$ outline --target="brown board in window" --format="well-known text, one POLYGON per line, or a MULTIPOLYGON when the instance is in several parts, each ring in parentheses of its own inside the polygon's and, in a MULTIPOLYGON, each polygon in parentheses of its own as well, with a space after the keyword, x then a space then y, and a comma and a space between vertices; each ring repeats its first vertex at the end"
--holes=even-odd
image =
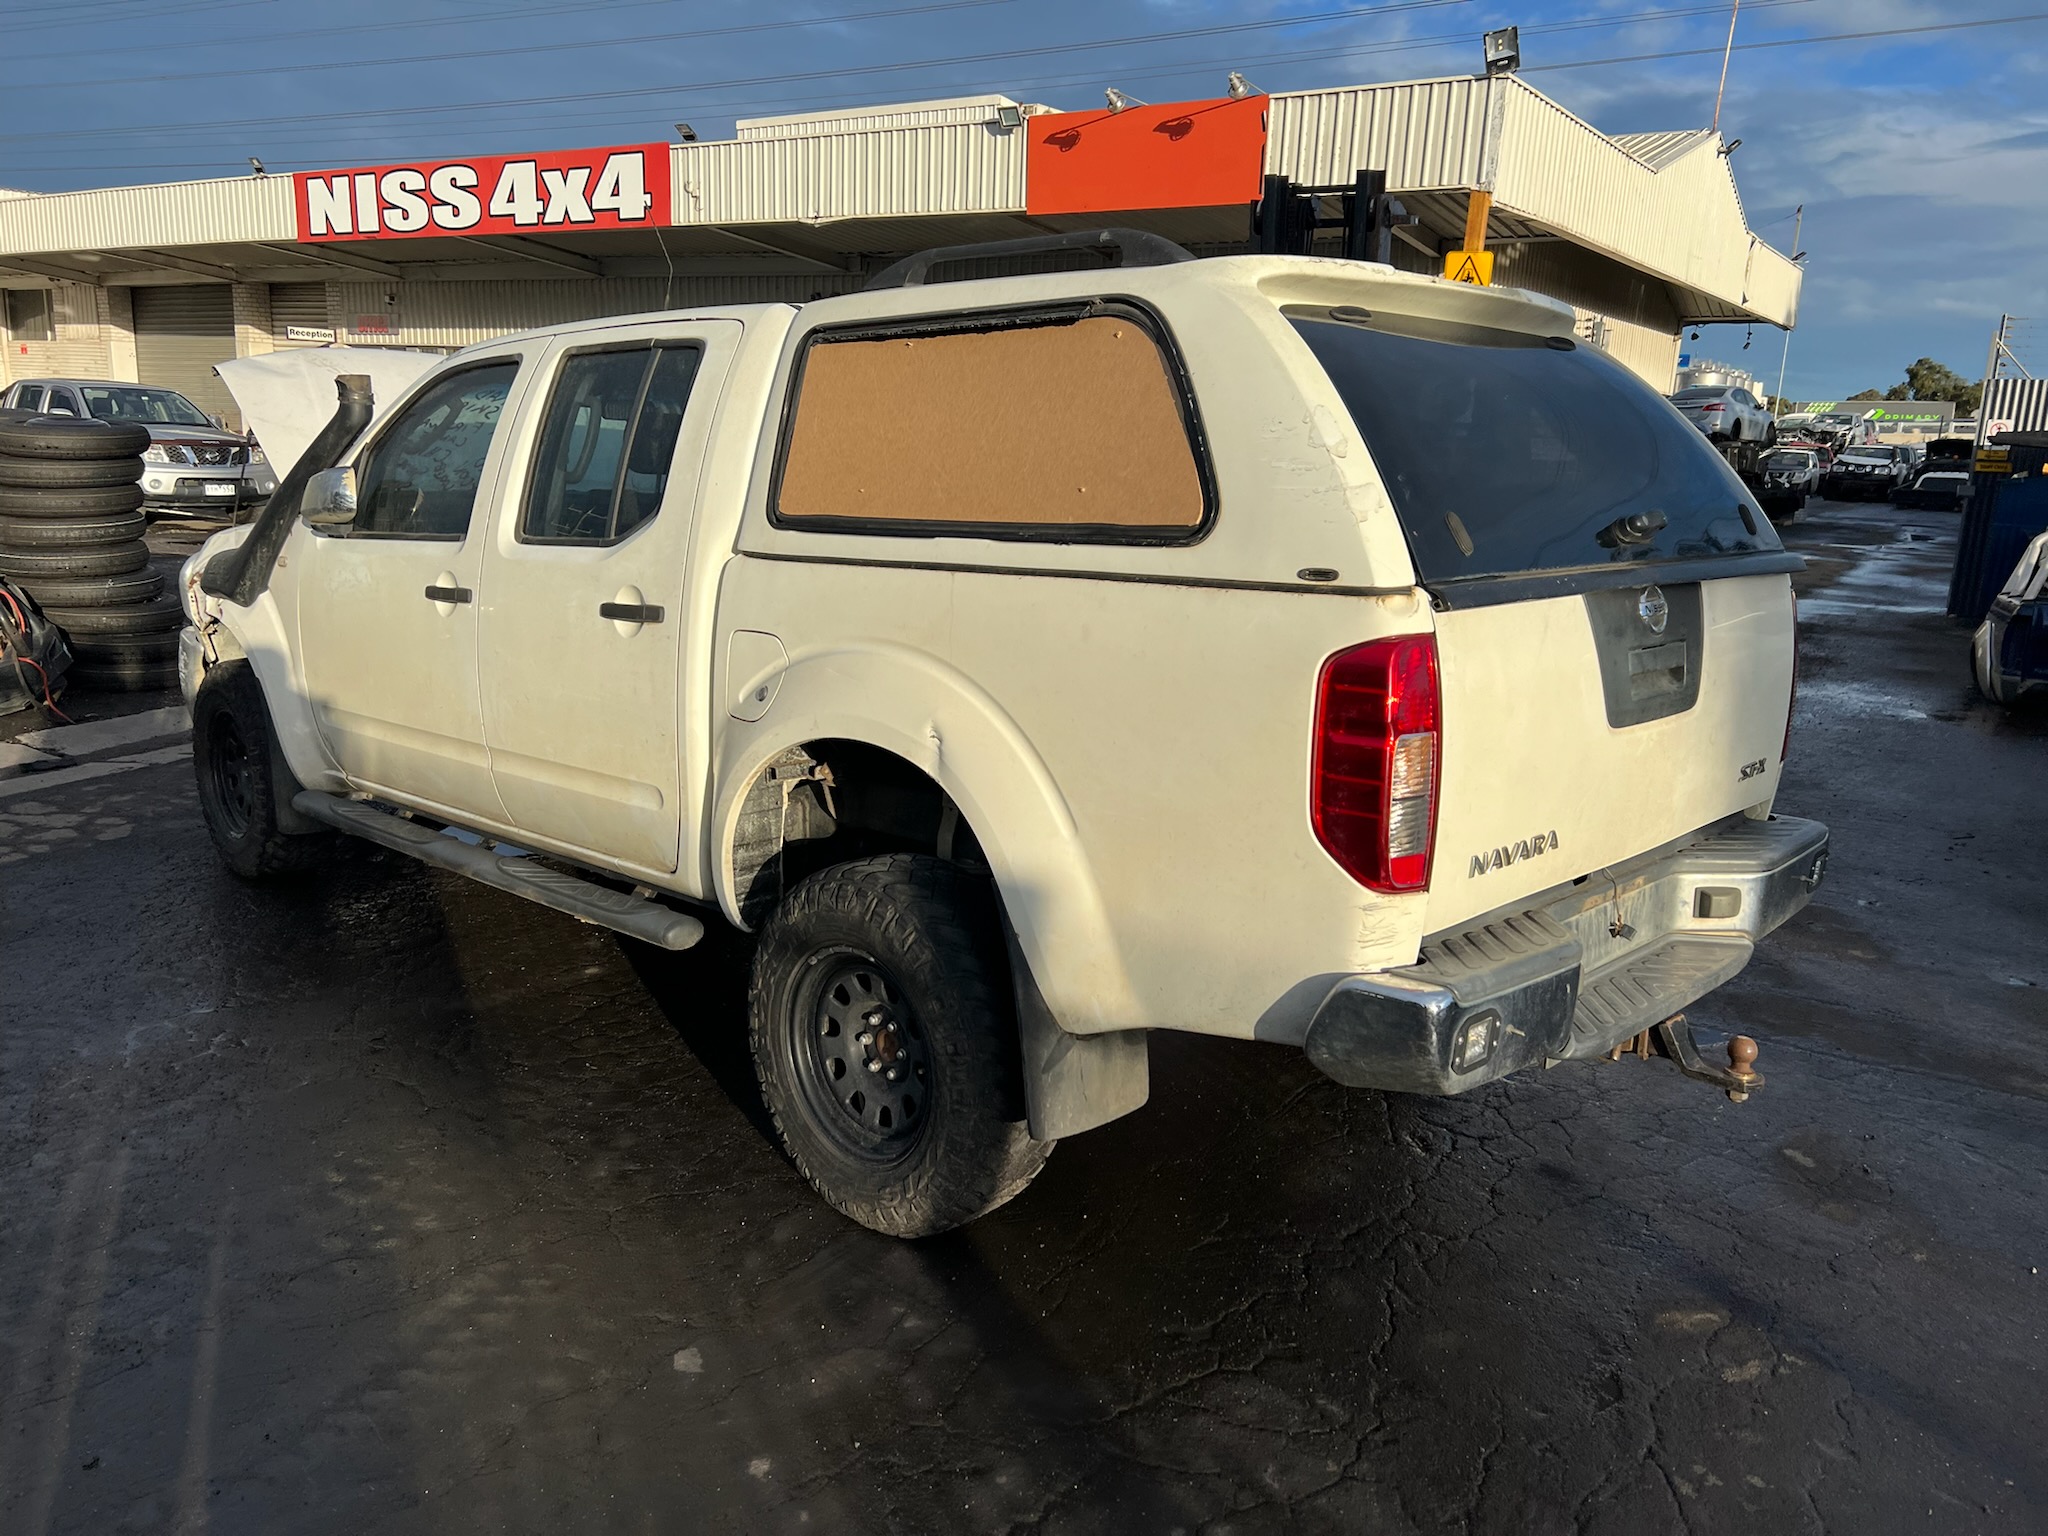
POLYGON ((1194 529, 1205 513, 1202 485, 1166 363, 1151 335, 1134 319, 1099 317, 1063 324, 930 336, 815 342, 808 352, 780 487, 778 511, 784 520, 843 519, 889 523, 1123 527, 1147 530, 1194 529))

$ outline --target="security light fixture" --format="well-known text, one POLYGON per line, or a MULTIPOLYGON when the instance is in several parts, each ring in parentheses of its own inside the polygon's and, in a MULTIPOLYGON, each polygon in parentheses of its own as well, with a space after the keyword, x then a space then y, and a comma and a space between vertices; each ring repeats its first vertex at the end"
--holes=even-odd
POLYGON ((1736 138, 1725 143, 1720 149, 1720 154, 1724 156, 1731 156, 1742 144, 1742 139, 1736 138))
POLYGON ((1257 88, 1250 83, 1240 71, 1232 70, 1227 75, 1227 95, 1234 100, 1241 100, 1259 93, 1257 88))
POLYGON ((1512 73, 1520 68, 1519 29, 1512 26, 1486 32, 1483 36, 1485 71, 1489 76, 1512 73))
POLYGON ((254 156, 249 156, 248 162, 254 174, 259 177, 267 176, 267 172, 261 160, 254 156))
POLYGON ((1014 104, 999 104, 996 108, 995 125, 1005 130, 1012 130, 1021 126, 1023 117, 1021 108, 1014 104))
POLYGON ((698 135, 692 126, 686 122, 678 122, 673 125, 680 142, 697 142, 698 135))
POLYGON ((1120 113, 1132 107, 1147 104, 1114 87, 1109 87, 1104 91, 1108 109, 1112 113, 1120 113))

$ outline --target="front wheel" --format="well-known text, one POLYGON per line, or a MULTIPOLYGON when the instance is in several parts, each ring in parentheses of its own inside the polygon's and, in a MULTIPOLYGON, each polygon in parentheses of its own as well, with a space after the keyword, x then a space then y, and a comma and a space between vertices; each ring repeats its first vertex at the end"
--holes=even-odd
POLYGON ((234 661, 212 668, 201 683, 192 707, 192 745, 200 806, 211 837, 224 862, 240 877, 253 880, 310 867, 331 846, 332 833, 288 833, 279 828, 280 812, 290 820, 289 802, 298 787, 279 747, 260 685, 247 661, 234 661))
POLYGON ((1033 1140, 1025 1127, 1016 1025, 992 890, 987 882, 935 857, 901 854, 866 858, 820 871, 794 888, 764 927, 753 965, 749 1040, 763 1095, 792 1161, 821 1195, 840 1212, 884 1235, 914 1239, 958 1227, 1014 1197, 1035 1177, 1054 1144, 1033 1140))

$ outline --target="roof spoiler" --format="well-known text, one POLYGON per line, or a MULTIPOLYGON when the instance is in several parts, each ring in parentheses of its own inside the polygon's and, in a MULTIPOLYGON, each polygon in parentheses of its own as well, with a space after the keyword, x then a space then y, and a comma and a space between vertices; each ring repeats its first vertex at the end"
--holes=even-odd
POLYGON ((267 588, 272 570, 297 516, 305 486, 315 474, 330 468, 369 422, 375 405, 371 379, 367 374, 336 375, 337 408, 333 416, 309 444, 253 522, 249 535, 238 545, 209 561, 200 575, 200 590, 246 608, 267 588))
POLYGON ((880 271, 864 285, 864 292, 927 284, 932 267, 940 264, 983 259, 1058 253, 1073 250, 1093 251, 1107 256, 1111 265, 1123 267, 1160 266, 1195 260, 1193 253, 1159 235, 1126 227, 1032 236, 1016 239, 938 247, 903 258, 880 271))

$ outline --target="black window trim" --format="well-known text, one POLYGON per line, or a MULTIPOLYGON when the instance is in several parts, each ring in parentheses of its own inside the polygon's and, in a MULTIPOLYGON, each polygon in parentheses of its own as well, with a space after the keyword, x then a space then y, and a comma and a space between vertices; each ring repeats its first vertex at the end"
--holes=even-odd
POLYGON ((1764 575, 1795 574, 1807 568, 1801 555, 1786 550, 1761 550, 1708 557, 1682 557, 1529 572, 1496 573, 1418 582, 1438 611, 1462 610, 1576 595, 1613 588, 1676 585, 1764 575))
MULTIPOLYGON (((436 371, 419 380, 384 424, 350 456, 349 464, 357 473, 359 486, 363 462, 381 449, 411 407, 431 389, 454 377, 488 368, 512 365, 515 371, 507 389, 506 404, 510 404, 512 393, 528 357, 521 352, 467 361, 459 367, 436 371)), ((325 536, 399 543, 428 542, 462 545, 475 533, 477 508, 473 501, 469 523, 458 536, 417 533, 391 533, 374 530, 358 530, 354 525, 332 530, 316 530, 325 536)), ((480 500, 483 487, 481 475, 476 493, 480 500)))
POLYGON ((552 375, 532 451, 527 455, 514 529, 515 543, 538 548, 615 548, 628 542, 655 523, 666 503, 668 487, 665 481, 661 506, 627 533, 603 539, 534 536, 527 531, 537 456, 566 367, 572 359, 583 356, 644 350, 650 354, 632 409, 627 435, 622 447, 621 474, 614 487, 609 523, 616 529, 619 499, 624 483, 624 467, 629 460, 633 440, 658 363, 654 355, 664 350, 691 350, 698 355, 697 371, 692 374, 689 399, 694 399, 707 348, 703 338, 638 337, 612 340, 562 350, 552 375))
POLYGON ((1108 294, 1030 304, 963 309, 817 327, 802 336, 783 396, 767 509, 769 526, 790 532, 903 538, 979 540, 1004 543, 1188 548, 1212 534, 1218 517, 1219 501, 1208 439, 1182 352, 1168 322, 1154 306, 1132 295, 1108 294), (787 518, 780 511, 782 483, 809 354, 821 338, 832 341, 879 340, 918 335, 949 335, 1075 323, 1097 317, 1124 317, 1143 327, 1163 358, 1202 494, 1202 514, 1195 526, 1154 531, 1122 524, 1042 524, 947 522, 870 518, 813 517, 787 518))

